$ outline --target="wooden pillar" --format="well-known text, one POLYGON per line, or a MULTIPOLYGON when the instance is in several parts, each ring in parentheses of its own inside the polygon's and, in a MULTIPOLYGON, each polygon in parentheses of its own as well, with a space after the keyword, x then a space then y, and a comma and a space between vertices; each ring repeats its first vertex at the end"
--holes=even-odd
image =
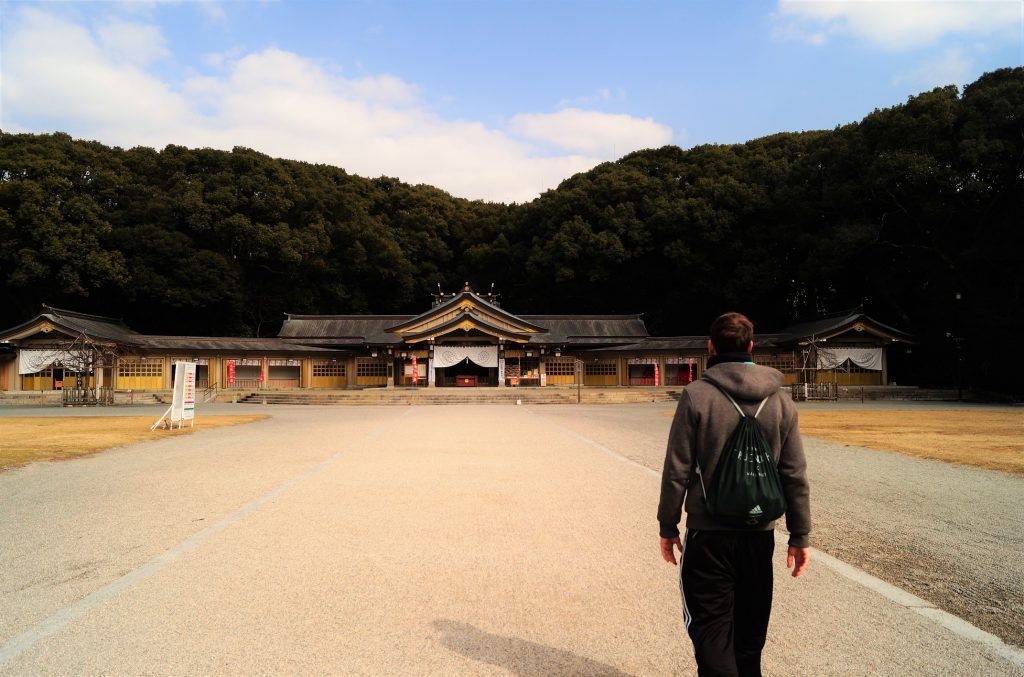
POLYGON ((349 357, 346 362, 346 375, 347 387, 357 385, 357 357, 349 357))
POLYGON ((21 381, 19 373, 19 360, 15 359, 6 363, 7 367, 5 389, 11 391, 21 390, 21 381))

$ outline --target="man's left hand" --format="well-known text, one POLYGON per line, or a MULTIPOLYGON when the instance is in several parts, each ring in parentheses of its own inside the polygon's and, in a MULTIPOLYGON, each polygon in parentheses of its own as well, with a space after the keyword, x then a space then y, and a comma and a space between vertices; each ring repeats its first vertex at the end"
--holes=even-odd
POLYGON ((792 577, 798 577, 803 574, 807 567, 809 559, 809 548, 801 547, 789 546, 787 553, 787 568, 792 568, 792 577))
POLYGON ((677 560, 674 549, 678 549, 681 555, 683 549, 680 538, 677 536, 672 538, 660 538, 660 548, 663 559, 668 563, 673 565, 677 565, 677 560))

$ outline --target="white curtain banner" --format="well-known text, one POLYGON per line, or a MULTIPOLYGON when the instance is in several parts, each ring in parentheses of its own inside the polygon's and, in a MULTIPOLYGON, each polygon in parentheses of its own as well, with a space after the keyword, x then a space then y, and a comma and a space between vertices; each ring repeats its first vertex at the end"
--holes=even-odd
POLYGON ((498 366, 498 346, 488 346, 436 346, 434 351, 433 368, 444 368, 453 366, 467 359, 482 367, 494 368, 498 366))
POLYGON ((27 350, 23 349, 19 351, 19 375, 30 374, 45 370, 55 364, 59 364, 66 356, 63 350, 27 350))
POLYGON ((849 359, 854 364, 864 369, 878 371, 882 370, 882 348, 876 347, 874 348, 818 348, 817 358, 818 369, 835 369, 849 359))

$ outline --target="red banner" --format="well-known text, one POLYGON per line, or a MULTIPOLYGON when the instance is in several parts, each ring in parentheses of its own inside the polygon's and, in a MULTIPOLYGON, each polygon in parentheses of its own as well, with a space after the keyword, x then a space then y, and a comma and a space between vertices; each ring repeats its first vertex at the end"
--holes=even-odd
POLYGON ((264 358, 261 365, 259 380, 261 383, 264 382, 267 368, 267 363, 266 358, 264 358))
POLYGON ((660 375, 659 366, 658 364, 654 364, 654 384, 656 387, 659 386, 660 375))
POLYGON ((227 381, 228 385, 234 385, 235 381, 235 361, 230 359, 227 363, 227 381))
POLYGON ((414 385, 418 383, 418 363, 417 358, 414 354, 411 359, 412 373, 412 381, 414 385))

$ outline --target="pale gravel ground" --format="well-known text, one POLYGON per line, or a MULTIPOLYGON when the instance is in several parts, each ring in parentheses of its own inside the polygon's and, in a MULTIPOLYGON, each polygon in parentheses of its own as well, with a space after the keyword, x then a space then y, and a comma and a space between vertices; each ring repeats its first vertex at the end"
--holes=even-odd
MULTIPOLYGON (((804 439, 812 485, 813 545, 941 607, 1019 647, 1024 644, 1024 477, 839 444, 815 438, 804 439)), ((585 435, 589 430, 624 455, 660 472, 672 405, 650 406, 642 413, 616 406, 593 414, 560 410, 559 422, 585 435)), ((945 409, 953 416, 967 416, 977 405, 884 403, 801 404, 800 409, 945 409)))
MULTIPOLYGON (((694 675, 680 612, 675 570, 659 560, 654 517, 658 494, 657 476, 586 444, 563 427, 659 471, 671 405, 541 407, 469 406, 405 408, 217 407, 216 411, 271 413, 274 420, 117 449, 73 462, 38 464, 0 475, 0 644, 312 468, 317 468, 302 481, 7 663, 0 663, 1 674, 573 674, 694 675)), ((764 664, 768 675, 865 674, 1016 674, 1006 661, 820 566, 797 581, 783 575, 781 543, 777 550, 777 602, 764 664)), ((838 453, 813 447, 812 466, 818 515, 829 516, 834 494, 824 458, 838 453)), ((1021 572, 1019 542, 1002 556, 999 572, 1021 572)), ((863 522, 862 505, 836 507, 837 519, 853 510, 863 522)))

